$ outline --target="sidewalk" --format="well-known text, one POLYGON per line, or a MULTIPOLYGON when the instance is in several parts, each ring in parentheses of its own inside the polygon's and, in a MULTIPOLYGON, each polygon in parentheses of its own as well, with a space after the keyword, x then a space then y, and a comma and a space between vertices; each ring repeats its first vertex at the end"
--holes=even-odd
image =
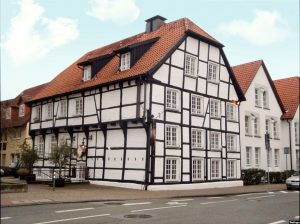
POLYGON ((168 198, 193 197, 216 196, 230 195, 262 192, 286 190, 285 184, 255 185, 251 186, 224 188, 205 189, 197 190, 188 190, 166 191, 146 191, 104 186, 93 185, 86 183, 81 184, 67 185, 62 188, 55 188, 55 191, 47 185, 39 184, 32 184, 28 185, 28 192, 16 193, 7 193, 1 194, 1 207, 16 206, 40 204, 76 202, 101 201, 111 201, 147 199, 168 198))

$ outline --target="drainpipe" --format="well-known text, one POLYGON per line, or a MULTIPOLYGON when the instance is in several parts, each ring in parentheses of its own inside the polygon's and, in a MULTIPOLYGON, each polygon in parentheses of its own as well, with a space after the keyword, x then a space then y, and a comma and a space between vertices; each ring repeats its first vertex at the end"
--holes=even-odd
POLYGON ((291 169, 291 171, 293 166, 292 165, 292 146, 291 133, 292 135, 291 130, 291 122, 292 121, 288 120, 287 121, 289 125, 289 139, 290 153, 290 161, 291 169))

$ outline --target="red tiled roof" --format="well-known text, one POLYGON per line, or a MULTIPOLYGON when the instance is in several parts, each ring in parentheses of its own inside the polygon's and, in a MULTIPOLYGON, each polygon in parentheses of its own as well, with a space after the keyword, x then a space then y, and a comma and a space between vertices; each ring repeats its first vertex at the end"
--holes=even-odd
POLYGON ((80 58, 63 71, 57 76, 38 94, 32 99, 32 101, 72 92, 75 92, 79 90, 101 85, 107 83, 134 77, 141 75, 146 74, 158 65, 159 63, 184 36, 186 32, 190 31, 216 44, 221 45, 219 42, 192 22, 188 18, 184 18, 162 25, 158 30, 148 33, 141 33, 123 40, 111 44, 92 51, 87 53, 80 58), (111 54, 115 51, 130 45, 153 39, 154 38, 159 38, 152 46, 139 60, 133 67, 128 70, 120 72, 119 69, 119 63, 120 57, 116 55, 96 74, 92 80, 84 82, 82 82, 82 71, 77 64, 88 60, 94 58, 111 54))
POLYGON ((282 115, 282 119, 293 119, 294 117, 300 102, 299 91, 299 86, 300 78, 296 76, 294 77, 287 78, 276 80, 274 82, 275 86, 283 104, 286 112, 282 115))
POLYGON ((247 91, 259 68, 262 64, 263 62, 262 60, 258 60, 256 61, 255 61, 239 65, 235 66, 232 67, 234 74, 244 94, 246 94, 247 91))
POLYGON ((19 127, 24 125, 29 121, 30 113, 30 109, 29 107, 25 105, 25 113, 23 117, 19 117, 19 112, 18 114, 19 109, 19 105, 24 104, 25 104, 30 100, 40 91, 48 84, 46 83, 41 85, 30 88, 25 90, 16 97, 13 99, 8 100, 4 101, 1 102, 1 128, 14 127, 19 127), (11 107, 11 119, 6 119, 5 116, 5 112, 6 108, 8 108, 11 107))

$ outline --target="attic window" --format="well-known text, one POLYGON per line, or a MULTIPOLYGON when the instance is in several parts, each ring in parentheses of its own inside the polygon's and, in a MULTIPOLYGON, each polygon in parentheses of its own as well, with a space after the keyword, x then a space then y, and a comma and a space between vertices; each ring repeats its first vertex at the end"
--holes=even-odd
POLYGON ((86 81, 91 80, 91 65, 86 65, 88 66, 84 66, 83 71, 83 81, 86 81))
POLYGON ((19 117, 23 117, 25 114, 25 104, 21 104, 19 107, 19 117))
POLYGON ((120 70, 122 71, 130 69, 130 52, 126 52, 128 53, 121 54, 121 59, 120 70))
POLYGON ((6 119, 11 119, 11 108, 10 107, 6 109, 6 113, 5 116, 6 114, 6 119))

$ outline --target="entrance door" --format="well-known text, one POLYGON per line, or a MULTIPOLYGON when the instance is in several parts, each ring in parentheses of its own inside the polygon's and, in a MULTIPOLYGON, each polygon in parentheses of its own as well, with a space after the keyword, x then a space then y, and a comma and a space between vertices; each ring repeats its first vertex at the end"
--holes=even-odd
POLYGON ((77 163, 76 171, 77 169, 76 175, 76 179, 81 180, 81 181, 85 180, 85 173, 86 167, 85 163, 77 163))

